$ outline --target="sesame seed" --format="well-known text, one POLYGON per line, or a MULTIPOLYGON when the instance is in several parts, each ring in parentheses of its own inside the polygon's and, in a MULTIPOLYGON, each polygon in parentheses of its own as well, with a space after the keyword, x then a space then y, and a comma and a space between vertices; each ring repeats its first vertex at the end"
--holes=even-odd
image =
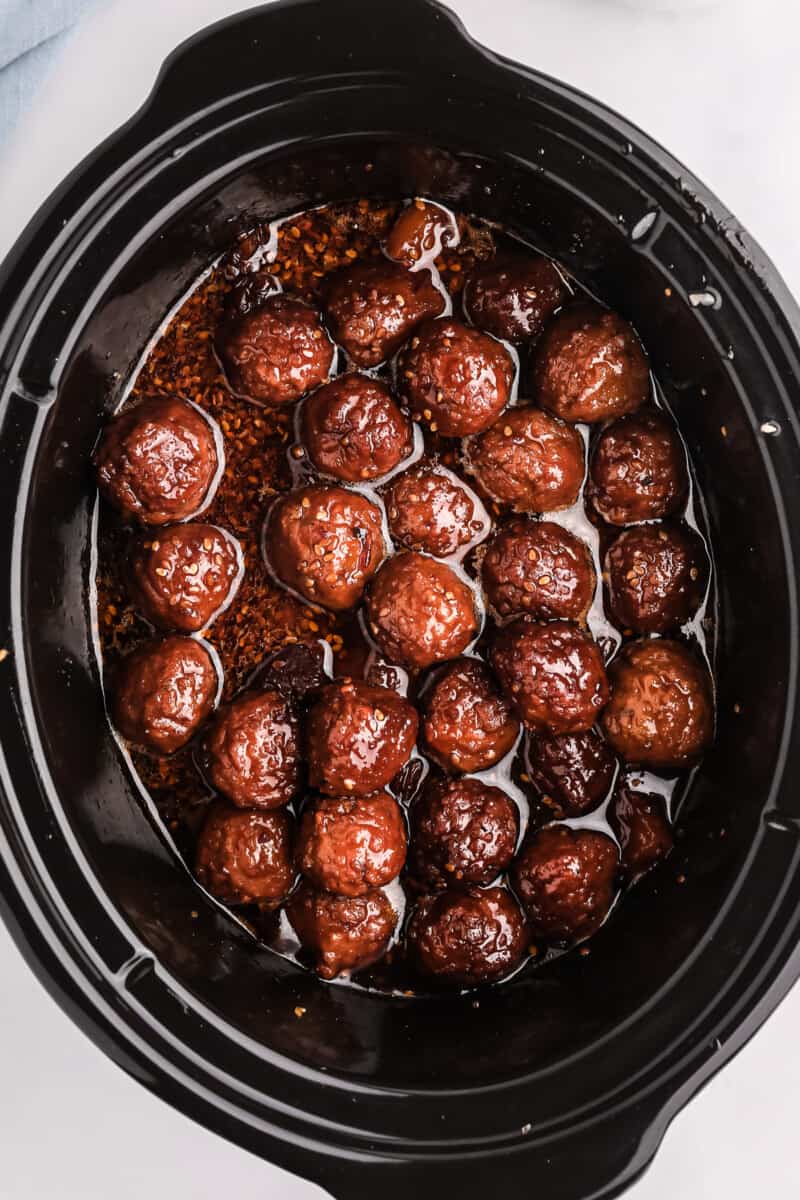
POLYGON ((166 577, 168 574, 168 570, 162 567, 158 567, 154 570, 156 574, 161 577, 166 577))
POLYGON ((212 550, 213 546, 213 541, 209 538, 203 538, 203 547, 207 552, 212 550))
POLYGON ((194 576, 199 573, 199 567, 197 563, 191 563, 186 567, 187 574, 194 576))
POLYGON ((301 501, 301 506, 305 509, 310 507, 310 499, 306 496, 304 496, 301 501))
POLYGON ((301 1019, 306 1013, 307 1009, 301 1006, 296 1006, 294 1009, 294 1014, 296 1018, 301 1019))
POLYGON ((350 779, 344 779, 343 784, 346 790, 351 791, 355 788, 356 785, 354 780, 350 779))
POLYGON ((503 430, 505 437, 511 437, 513 434, 513 429, 510 425, 506 425, 503 430))
POLYGON ((152 551, 157 552, 160 548, 160 544, 157 540, 152 542, 151 547, 152 551))
POLYGON ((305 452, 303 447, 299 446, 294 446, 291 451, 292 455, 295 459, 299 459, 303 457, 305 452))
POLYGON ((435 422, 431 422, 429 428, 432 433, 436 433, 438 430, 438 424, 435 422))
POLYGON ((538 578, 538 582, 539 586, 544 587, 548 586, 551 582, 551 575, 545 574, 538 578))

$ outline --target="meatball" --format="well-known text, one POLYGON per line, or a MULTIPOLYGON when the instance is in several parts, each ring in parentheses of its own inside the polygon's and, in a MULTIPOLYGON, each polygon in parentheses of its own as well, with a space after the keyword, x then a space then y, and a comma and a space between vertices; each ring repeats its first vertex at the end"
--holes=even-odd
POLYGON ((297 865, 315 888, 350 897, 362 896, 387 884, 397 876, 405 863, 407 843, 405 820, 397 801, 384 791, 365 797, 320 797, 309 804, 302 815, 297 850, 297 865))
POLYGON ((445 298, 433 282, 430 272, 426 270, 412 272, 383 258, 344 267, 331 277, 326 291, 326 315, 335 340, 343 347, 357 367, 374 367, 394 354, 418 324, 426 318, 439 315, 445 307, 445 298))
POLYGON ((278 578, 306 599, 333 610, 353 608, 359 601, 366 583, 376 571, 385 553, 381 510, 360 494, 336 486, 316 485, 297 490, 279 499, 272 509, 265 526, 265 556, 278 578))
POLYGON ((557 734, 583 732, 591 728, 608 699, 608 685, 601 651, 588 633, 565 620, 542 625, 527 617, 522 617, 498 630, 491 648, 491 660, 502 687, 526 726, 534 730, 545 730, 557 734))
POLYGON ((589 549, 584 542, 558 524, 518 516, 496 531, 488 543, 481 567, 481 577, 487 601, 501 618, 527 613, 541 620, 564 619, 584 622, 595 592, 596 577, 589 549))
POLYGON ((488 668, 480 660, 464 659, 446 666, 424 695, 422 702, 422 726, 425 745, 431 757, 447 770, 472 773, 486 769, 504 757, 512 749, 519 731, 519 725, 506 700, 500 693, 488 668))
POLYGON ((446 436, 460 437, 480 432, 492 424, 509 402, 515 377, 515 363, 507 349, 495 339, 452 318, 426 321, 398 358, 398 380, 414 417, 427 422, 431 430, 446 436))
POLYGON ((210 784, 238 807, 268 809, 281 807, 291 801, 297 790, 299 774, 298 735, 296 719, 284 696, 275 689, 245 692, 217 712, 203 739, 201 765, 210 784))
POLYGON ((568 299, 570 293, 559 271, 549 259, 539 254, 523 258, 503 257, 478 264, 467 276, 463 293, 464 312, 473 324, 497 337, 518 345, 538 338, 552 314, 568 299))
POLYGON ((389 661, 413 669, 420 669, 461 654, 477 633, 478 623, 473 593, 454 571, 442 563, 414 552, 406 551, 391 557, 378 573, 367 592, 366 603, 370 630, 381 651, 389 661))
POLYGON ((578 499, 585 475, 584 444, 579 432, 548 414, 531 407, 512 408, 484 433, 465 444, 465 464, 489 497, 518 511, 550 512, 570 507, 578 499))
POLYGON ((677 524, 637 526, 621 532, 607 552, 604 565, 609 613, 618 625, 638 633, 662 633, 684 624, 696 613, 704 597, 709 575, 709 561, 702 539, 692 530, 677 524))
POLYGON ((306 726, 306 750, 310 785, 327 794, 337 796, 366 796, 388 785, 411 755, 417 737, 418 719, 416 711, 409 701, 391 689, 345 678, 323 688, 308 715, 306 726))
POLYGON ((280 903, 290 891, 294 877, 292 849, 292 821, 287 813, 235 809, 217 802, 210 809, 198 841, 196 856, 196 874, 200 883, 219 899, 231 904, 255 903, 271 907, 280 903))
POLYGON ((636 880, 669 855, 674 844, 663 798, 656 794, 635 790, 626 784, 617 789, 609 814, 609 821, 622 848, 622 865, 631 881, 636 880))
POLYGON ((519 816, 516 804, 501 790, 473 778, 430 782, 410 808, 411 840, 409 856, 409 869, 415 880, 427 890, 436 890, 455 884, 486 885, 508 867, 514 855, 519 829, 519 816))
POLYGON ((527 936, 524 918, 516 901, 509 891, 500 887, 485 889, 471 887, 446 891, 422 899, 414 911, 408 929, 407 938, 411 959, 422 974, 449 983, 468 987, 495 981, 510 973, 522 960, 526 952, 527 936))
POLYGON ((349 373, 338 377, 317 390, 305 400, 302 413, 302 437, 312 463, 319 471, 348 482, 376 479, 392 470, 412 453, 414 442, 411 423, 403 414, 385 383, 362 375, 349 373))
POLYGON ((134 550, 131 563, 131 593, 138 610, 156 626, 163 629, 175 629, 187 633, 197 632, 209 626, 235 595, 243 574, 243 558, 239 542, 224 530, 212 525, 190 523, 167 528, 157 536, 140 541, 134 550))
POLYGON ((459 232, 455 218, 448 210, 432 202, 416 198, 411 203, 402 209, 389 232, 385 248, 389 257, 410 268, 418 263, 435 261, 444 246, 456 246, 459 241, 459 232))
POLYGON ((176 635, 144 643, 126 657, 116 671, 112 699, 113 720, 120 733, 134 744, 159 755, 171 754, 186 744, 214 707, 220 682, 216 666, 206 646, 197 640, 176 635))
POLYGON ((292 403, 327 379, 333 362, 334 348, 322 324, 319 312, 303 302, 281 294, 268 296, 260 306, 234 319, 225 326, 218 348, 231 387, 234 392, 258 404, 277 407, 292 403))
POLYGON ((688 495, 689 481, 685 453, 675 427, 667 416, 658 410, 652 409, 621 417, 600 434, 590 459, 587 497, 598 514, 612 525, 627 525, 661 518, 676 512, 684 506, 688 495))
POLYGON ((640 407, 648 398, 650 391, 649 365, 640 341, 631 326, 622 317, 595 304, 580 303, 563 310, 550 325, 539 343, 532 374, 533 393, 541 407, 566 421, 593 423, 619 417, 640 407))
POLYGON ((210 503, 223 466, 221 435, 210 419, 191 403, 173 396, 156 396, 127 407, 107 425, 94 455, 99 489, 105 498, 127 518, 135 518, 147 525, 163 525, 193 517, 210 503))
POLYGON ((616 758, 607 743, 593 730, 580 733, 555 736, 543 733, 529 733, 525 749, 525 764, 528 775, 541 794, 558 809, 561 816, 577 817, 596 809, 606 798, 613 782, 617 764, 616 758))
POLYGON ((344 897, 316 891, 305 881, 290 897, 285 911, 302 946, 311 956, 315 970, 324 979, 332 979, 344 971, 356 971, 372 963, 384 953, 395 931, 398 917, 386 895, 380 889, 359 897, 344 897))
POLYGON ((611 699, 601 719, 602 728, 612 746, 624 760, 659 769, 678 769, 698 760, 713 738, 714 710, 712 682, 707 668, 689 648, 681 643, 664 639, 657 639, 631 643, 610 664, 611 699))
POLYGON ((560 942, 578 941, 592 934, 605 920, 616 894, 619 857, 617 846, 607 835, 591 830, 575 831, 565 825, 550 825, 539 830, 527 840, 511 869, 511 882, 525 909, 533 936, 560 942))
POLYGON ((419 463, 391 481, 384 495, 390 532, 394 539, 410 549, 424 552, 442 558, 450 556, 469 543, 485 528, 488 521, 484 513, 477 514, 475 502, 468 490, 449 471, 428 461, 419 463))

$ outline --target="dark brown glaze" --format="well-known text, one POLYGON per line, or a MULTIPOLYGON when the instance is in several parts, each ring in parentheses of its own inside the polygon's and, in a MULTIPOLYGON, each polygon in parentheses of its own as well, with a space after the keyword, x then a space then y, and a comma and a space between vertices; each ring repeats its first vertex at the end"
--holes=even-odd
POLYGON ((591 728, 608 699, 609 691, 601 651, 589 634, 576 625, 561 620, 542 625, 527 617, 521 617, 497 631, 490 652, 491 661, 503 689, 525 725, 530 729, 550 731, 555 734, 583 732, 591 728))
POLYGON ((621 628, 640 633, 663 633, 674 629, 691 619, 700 607, 707 587, 710 566, 703 542, 697 533, 683 525, 668 523, 631 528, 620 533, 606 553, 604 567, 607 607, 612 620, 621 628))
POLYGON ((204 735, 201 754, 204 773, 212 786, 235 805, 244 808, 277 808, 289 803, 297 792, 299 777, 298 731, 296 719, 285 697, 275 689, 246 692, 218 710, 204 735))
POLYGON ((305 728, 306 755, 311 786, 327 794, 337 796, 366 796, 387 786, 410 757, 417 737, 418 719, 415 708, 394 690, 355 680, 343 679, 323 688, 308 715, 305 728))
POLYGON ((484 492, 493 500, 510 506, 517 511, 539 513, 556 511, 572 506, 579 496, 585 473, 584 444, 577 430, 535 407, 511 408, 493 425, 478 437, 469 439, 465 444, 465 467, 475 476, 484 492))
POLYGON ((454 477, 429 460, 423 460, 392 480, 387 486, 384 497, 389 527, 393 539, 407 548, 443 558, 453 555, 462 547, 473 540, 483 527, 483 522, 475 517, 475 504, 467 489, 458 483, 454 477))
POLYGON ((290 897, 286 905, 287 916, 302 946, 311 957, 315 971, 324 979, 332 979, 345 971, 354 971, 369 965, 384 953, 393 935, 397 922, 397 915, 386 895, 380 889, 360 897, 344 897, 317 891, 304 881, 290 897))
POLYGON ((562 619, 584 622, 592 602, 597 581, 589 547, 573 534, 558 524, 520 516, 512 519, 496 530, 487 544, 481 567, 481 577, 487 601, 500 618, 527 613, 541 620, 562 619))
POLYGON ((539 254, 526 257, 500 257, 478 264, 467 276, 463 293, 464 310, 469 320, 480 329, 517 345, 536 340, 541 334, 552 314, 566 302, 571 293, 552 261, 539 254))
POLYGON ((397 801, 385 792, 377 792, 367 797, 318 797, 304 809, 300 825, 297 849, 297 866, 316 889, 351 897, 361 896, 390 882, 401 872, 406 858, 407 840, 405 820, 397 801))
POLYGON ((406 934, 411 959, 421 974, 447 983, 469 987, 496 981, 507 975, 519 965, 526 953, 527 937, 524 918, 516 901, 508 890, 498 887, 483 889, 471 887, 449 890, 421 899, 412 915, 406 934))
POLYGON ((653 793, 635 790, 628 785, 617 787, 609 813, 609 822, 620 844, 622 851, 622 864, 628 878, 632 881, 636 880, 669 855, 673 848, 674 840, 667 816, 665 803, 662 797, 653 793))
POLYGON ((134 518, 148 525, 164 525, 196 516, 209 504, 213 496, 212 488, 219 472, 219 453, 213 425, 207 417, 187 401, 174 396, 153 396, 127 407, 107 424, 94 455, 98 486, 103 496, 126 518, 134 518))
POLYGON ((608 744, 592 729, 583 733, 555 735, 532 732, 527 736, 525 750, 525 766, 531 780, 544 798, 555 807, 560 816, 577 817, 596 809, 606 798, 613 783, 617 761, 608 744))
POLYGON ((529 922, 532 935, 548 941, 573 942, 588 937, 604 922, 616 894, 620 852, 610 837, 593 830, 576 831, 564 825, 550 825, 539 830, 527 839, 511 870, 511 883, 521 901, 529 922))
POLYGON ((565 421, 593 423, 615 418, 636 410, 648 399, 650 391, 649 365, 641 343, 631 326, 620 316, 595 304, 582 302, 565 308, 549 325, 538 345, 532 373, 532 391, 539 405, 565 421))
POLYGON ((675 769, 689 766, 701 756, 712 740, 714 723, 713 685, 708 669, 696 654, 684 644, 666 639, 634 642, 625 647, 610 664, 611 699, 601 718, 602 729, 612 746, 625 761, 659 769, 675 769))
POLYGON ((186 744, 213 709, 219 685, 218 673, 208 650, 200 641, 175 635, 145 642, 123 659, 114 673, 112 696, 112 715, 115 726, 124 737, 137 746, 159 755, 171 754, 186 744))
POLYGON ((338 377, 313 392, 303 403, 301 428, 303 443, 313 465, 321 472, 347 482, 356 482, 376 479, 392 470, 412 453, 414 441, 411 421, 402 413, 387 384, 363 375, 349 373, 338 377))
POLYGON ((389 559, 374 578, 367 592, 366 605, 370 631, 384 656, 392 662, 414 670, 460 655, 477 633, 478 624, 473 592, 447 565, 412 551, 404 551, 389 559))
POLYGON ((513 747, 519 731, 519 724, 508 703, 500 693, 492 674, 484 663, 475 659, 461 659, 446 666, 437 676, 422 697, 422 731, 427 753, 446 770, 467 773, 482 771, 502 759, 513 747))
POLYGON ((444 247, 456 245, 459 239, 458 228, 453 216, 445 209, 430 201, 417 198, 401 210, 389 232, 385 245, 387 255, 407 267, 411 267, 423 260, 431 262, 436 258, 444 247))
POLYGON ((227 532, 215 526, 201 523, 188 523, 167 528, 138 542, 134 548, 131 560, 130 589, 133 600, 141 613, 158 628, 191 633, 204 630, 231 600, 241 580, 242 558, 239 543, 227 532))
POLYGON ((650 409, 623 416, 600 434, 590 457, 587 499, 596 512, 611 525, 624 525, 657 519, 673 514, 684 507, 688 495, 689 481, 685 453, 672 421, 661 410, 650 409))
POLYGON ((295 491, 279 499, 270 512, 265 530, 265 549, 269 563, 280 580, 311 601, 333 610, 342 610, 354 607, 360 599, 366 584, 381 563, 386 551, 380 509, 358 493, 333 485, 313 485, 295 491))
POLYGON ((394 354, 424 318, 439 316, 445 306, 444 295, 435 287, 429 270, 410 271, 398 264, 382 258, 344 267, 331 278, 326 289, 326 317, 334 337, 357 367, 374 367, 394 354))
POLYGON ((327 379, 333 362, 334 348, 323 327, 320 313, 306 303, 282 294, 267 296, 260 306, 229 321, 224 327, 218 343, 218 351, 232 389, 238 394, 256 403, 269 407, 291 404, 327 379))
POLYGON ((219 899, 230 904, 245 904, 254 903, 267 907, 274 907, 281 903, 290 891, 294 878, 292 846, 293 826, 291 817, 285 812, 267 812, 232 808, 222 803, 215 803, 209 811, 197 844, 195 868, 198 881, 219 899))
POLYGON ((430 781, 409 810, 411 832, 408 868, 416 883, 426 892, 463 884, 486 885, 508 867, 514 855, 519 831, 519 816, 516 804, 500 789, 473 778, 430 781))
POLYGON ((407 401, 413 417, 427 424, 431 431, 445 436, 460 437, 478 433, 491 425, 508 403, 515 376, 515 364, 507 349, 495 339, 450 317, 425 322, 398 357, 397 372, 398 385, 407 401))

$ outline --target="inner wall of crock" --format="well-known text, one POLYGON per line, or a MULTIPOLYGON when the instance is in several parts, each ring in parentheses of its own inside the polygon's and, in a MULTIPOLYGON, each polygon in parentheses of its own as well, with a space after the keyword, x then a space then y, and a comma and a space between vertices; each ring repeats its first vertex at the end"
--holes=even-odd
MULTIPOLYGON (((698 314, 680 294, 667 295, 663 265, 688 254, 668 224, 643 247, 595 204, 597 196, 620 188, 619 179, 604 179, 596 162, 587 167, 584 198, 529 168, 400 142, 371 145, 350 143, 268 160, 230 180, 178 215, 119 274, 80 337, 41 443, 27 524, 24 577, 33 699, 50 772, 87 858, 104 891, 168 973, 228 1022, 271 1049, 325 1070, 386 1084, 467 1085, 532 1070, 586 1048, 651 998, 702 942, 739 873, 758 824, 775 762, 783 705, 782 682, 787 641, 783 555, 766 471, 728 360, 698 314), (674 856, 634 891, 592 945, 590 956, 569 955, 481 995, 420 1000, 392 1000, 322 983, 262 948, 194 884, 131 777, 105 719, 93 646, 89 593, 95 491, 88 459, 103 418, 114 406, 163 316, 242 227, 319 203, 368 195, 406 196, 421 193, 502 222, 553 255, 638 327, 690 450, 716 559, 720 624, 717 648, 719 726, 716 742, 695 780, 680 820, 684 830, 674 856)), ((745 392, 765 386, 756 347, 741 343, 735 347, 738 379, 745 392)))

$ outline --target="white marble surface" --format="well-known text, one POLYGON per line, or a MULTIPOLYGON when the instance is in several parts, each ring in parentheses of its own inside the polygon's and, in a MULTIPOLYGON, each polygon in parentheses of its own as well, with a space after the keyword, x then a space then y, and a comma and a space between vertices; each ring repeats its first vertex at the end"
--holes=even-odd
MULTIPOLYGON (((484 0, 450 0, 474 35, 487 45, 579 86, 632 118, 679 157, 725 201, 771 255, 796 293, 800 293, 800 242, 795 231, 800 174, 800 77, 796 65, 800 17, 793 0, 719 0, 484 0)), ((209 1135, 134 1084, 79 1033, 34 980, 4 931, 0 929, 0 1148, 0 1194, 7 1200, 206 1200, 239 1195, 311 1200, 323 1193, 209 1135)), ((165 54, 176 42, 209 21, 245 6, 244 0, 163 0, 158 4, 118 0, 77 34, 6 156, 0 180, 0 255, 6 250, 40 200, 89 149, 127 117, 143 99, 165 54)), ((752 1043, 675 1121, 651 1170, 629 1193, 631 1200, 691 1200, 796 1195, 794 1141, 800 1098, 800 989, 796 989, 752 1043)))

